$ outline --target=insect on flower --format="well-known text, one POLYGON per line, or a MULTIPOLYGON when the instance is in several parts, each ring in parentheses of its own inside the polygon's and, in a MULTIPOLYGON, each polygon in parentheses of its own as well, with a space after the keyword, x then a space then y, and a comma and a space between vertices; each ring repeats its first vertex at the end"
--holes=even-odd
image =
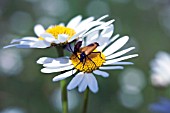
MULTIPOLYGON (((74 58, 77 58, 79 61, 75 67, 75 68, 81 63, 83 63, 83 66, 82 67, 83 69, 87 59, 93 63, 94 65, 92 66, 95 66, 96 68, 96 66, 95 62, 90 58, 96 55, 94 54, 99 54, 97 53, 101 54, 101 52, 97 51, 96 52, 96 48, 100 45, 96 42, 92 43, 86 46, 81 48, 82 44, 82 41, 78 41, 75 45, 74 47, 74 51, 72 50, 70 46, 69 46, 72 52, 75 56, 74 58)), ((86 66, 90 69, 88 70, 91 70, 90 67, 88 67, 88 65, 86 66)), ((101 55, 100 57, 103 59, 101 55)))

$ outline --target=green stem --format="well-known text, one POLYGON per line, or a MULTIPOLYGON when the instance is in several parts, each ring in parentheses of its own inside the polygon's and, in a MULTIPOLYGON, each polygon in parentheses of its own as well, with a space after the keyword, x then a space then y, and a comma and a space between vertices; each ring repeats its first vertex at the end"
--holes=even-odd
MULTIPOLYGON (((66 81, 67 80, 61 80, 60 83, 61 90, 61 94, 62 98, 61 97, 62 101, 62 112, 64 113, 68 113, 68 104, 67 93, 66 84, 67 86, 66 81)), ((64 55, 64 51, 62 47, 57 46, 56 48, 58 53, 59 58, 60 57, 63 57, 64 55)), ((63 73, 62 71, 61 73, 63 73)))
POLYGON ((88 87, 84 93, 84 101, 83 99, 84 103, 83 101, 84 106, 83 104, 83 109, 82 113, 87 113, 88 101, 89 90, 88 87))
POLYGON ((67 81, 63 80, 60 82, 61 88, 62 102, 62 109, 63 113, 68 113, 68 104, 67 95, 66 82, 67 81))

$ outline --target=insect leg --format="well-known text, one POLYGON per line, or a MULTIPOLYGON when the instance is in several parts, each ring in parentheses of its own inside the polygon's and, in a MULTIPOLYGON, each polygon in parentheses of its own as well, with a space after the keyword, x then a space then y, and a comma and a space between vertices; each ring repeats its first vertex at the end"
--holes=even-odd
POLYGON ((96 65, 94 61, 92 60, 87 56, 88 59, 92 62, 93 62, 93 63, 96 68, 96 65))

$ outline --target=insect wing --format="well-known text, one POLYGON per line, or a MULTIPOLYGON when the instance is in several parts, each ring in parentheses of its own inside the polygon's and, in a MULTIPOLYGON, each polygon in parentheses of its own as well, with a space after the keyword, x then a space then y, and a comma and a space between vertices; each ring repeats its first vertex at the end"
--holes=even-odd
POLYGON ((74 54, 76 54, 79 50, 82 45, 82 41, 79 41, 79 43, 78 41, 74 47, 74 54))

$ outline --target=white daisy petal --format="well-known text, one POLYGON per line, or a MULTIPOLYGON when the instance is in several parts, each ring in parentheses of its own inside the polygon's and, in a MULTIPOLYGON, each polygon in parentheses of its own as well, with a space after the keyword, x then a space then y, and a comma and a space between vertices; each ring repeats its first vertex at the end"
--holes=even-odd
POLYGON ((68 66, 72 64, 72 62, 70 61, 66 63, 62 63, 58 61, 53 61, 52 63, 48 63, 43 65, 44 67, 51 68, 57 68, 65 66, 68 66))
POLYGON ((52 28, 56 25, 51 25, 47 28, 50 29, 48 28, 52 28))
POLYGON ((85 73, 81 72, 77 74, 71 81, 67 87, 68 90, 71 90, 77 87, 80 83, 84 77, 84 74, 85 73))
MULTIPOLYGON (((94 32, 89 34, 86 38, 86 45, 88 45, 94 42, 98 42, 96 41, 99 36, 99 31, 94 31, 94 32)), ((99 42, 100 42, 100 41, 99 40, 99 42)))
POLYGON ((105 15, 103 16, 96 20, 96 21, 100 21, 109 16, 110 15, 105 15))
POLYGON ((119 36, 121 35, 117 34, 110 39, 108 44, 112 43, 114 41, 118 38, 119 38, 119 36))
POLYGON ((110 70, 123 69, 123 66, 105 66, 103 67, 99 67, 99 69, 104 70, 110 70))
POLYGON ((35 25, 34 30, 35 34, 39 37, 41 34, 45 32, 45 30, 43 26, 39 24, 37 25, 35 25))
POLYGON ((71 37, 69 41, 68 39, 68 42, 72 42, 74 40, 80 36, 78 35, 80 35, 86 31, 84 30, 76 34, 72 37, 71 37))
POLYGON ((39 40, 41 41, 38 41, 31 45, 32 48, 46 48, 50 46, 52 44, 43 40, 39 40))
POLYGON ((20 44, 13 44, 11 45, 5 46, 3 47, 4 49, 12 47, 15 47, 20 44))
POLYGON ((65 64, 70 63, 72 62, 70 61, 68 56, 66 56, 64 57, 55 58, 43 57, 38 59, 37 62, 39 64, 45 64, 42 66, 46 65, 44 66, 48 65, 52 65, 54 61, 55 62, 59 62, 60 64, 61 65, 67 63, 65 64))
POLYGON ((94 74, 99 75, 103 77, 109 77, 109 73, 99 70, 97 70, 93 71, 94 74))
POLYGON ((33 41, 37 41, 40 40, 36 37, 23 37, 22 39, 33 41))
POLYGON ((80 22, 82 18, 82 17, 83 16, 79 15, 77 16, 70 20, 70 21, 67 25, 67 27, 72 28, 76 28, 76 27, 80 22))
POLYGON ((103 38, 100 38, 100 41, 104 42, 104 44, 100 45, 97 49, 101 51, 103 51, 103 50, 106 46, 110 44, 117 39, 117 38, 121 35, 117 34, 114 36, 113 36, 109 41, 107 37, 105 41, 103 41, 103 38))
POLYGON ((72 70, 68 71, 59 75, 54 77, 53 80, 53 82, 59 81, 64 79, 74 74, 75 72, 76 74, 76 70, 72 70))
POLYGON ((83 76, 83 78, 79 85, 78 86, 78 91, 81 92, 85 91, 88 85, 87 79, 85 74, 81 76, 83 76))
POLYGON ((54 36, 52 34, 48 33, 44 33, 39 36, 45 39, 44 40, 50 43, 54 42, 56 40, 54 36))
POLYGON ((66 42, 66 40, 67 40, 69 36, 65 34, 59 34, 58 37, 58 41, 61 43, 66 42))
POLYGON ((104 65, 113 64, 120 61, 128 59, 135 57, 139 56, 137 55, 139 54, 132 54, 134 55, 129 55, 118 58, 110 60, 107 60, 104 64, 104 65))
POLYGON ((37 61, 38 64, 42 64, 51 63, 54 59, 55 58, 43 57, 41 59, 40 57, 37 61))
POLYGON ((35 37, 25 37, 21 39, 14 39, 9 43, 14 43, 24 41, 31 41, 32 42, 37 41, 39 40, 35 37))
POLYGON ((107 37, 110 38, 112 36, 114 29, 114 27, 112 23, 111 25, 110 25, 104 29, 101 33, 102 38, 103 37, 107 37))
POLYGON ((30 48, 30 45, 25 45, 17 44, 14 44, 6 46, 3 47, 4 49, 12 47, 23 48, 30 48))
POLYGON ((136 48, 134 47, 130 47, 130 48, 123 50, 113 54, 106 57, 107 61, 109 59, 112 59, 120 56, 136 48))
POLYGON ((88 84, 89 89, 94 93, 98 92, 98 84, 96 79, 93 74, 89 73, 90 74, 86 74, 85 77, 87 78, 88 84))
POLYGON ((90 17, 80 22, 78 26, 75 28, 76 32, 82 31, 85 27, 86 28, 87 25, 91 23, 94 19, 94 17, 90 17))
POLYGON ((114 22, 114 20, 109 20, 111 21, 106 22, 100 25, 100 23, 96 22, 98 21, 93 22, 93 24, 97 24, 101 26, 99 26, 94 28, 83 35, 83 37, 85 37, 89 34, 95 31, 103 29, 108 26, 114 22))
POLYGON ((121 38, 116 41, 111 45, 107 48, 106 49, 106 50, 102 53, 106 56, 110 55, 118 50, 126 44, 129 39, 129 37, 127 36, 125 36, 121 38))
POLYGON ((100 42, 103 42, 103 43, 100 43, 100 46, 96 49, 100 51, 103 51, 103 50, 108 45, 114 41, 115 40, 119 37, 119 34, 116 35, 114 37, 112 37, 112 39, 109 40, 110 37, 107 38, 106 39, 101 37, 99 40, 100 42), (105 40, 104 39, 105 39, 105 40), (103 40, 104 40, 104 41, 103 40))
POLYGON ((59 26, 65 26, 65 24, 64 23, 60 23, 59 26))
POLYGON ((21 41, 19 45, 25 45, 30 46, 34 44, 36 42, 26 41, 21 41))
POLYGON ((133 65, 135 63, 129 62, 115 62, 115 63, 111 65, 133 65))
POLYGON ((75 67, 73 65, 69 65, 67 66, 55 68, 47 68, 49 67, 41 69, 41 72, 44 73, 48 73, 59 72, 72 69, 75 67))

